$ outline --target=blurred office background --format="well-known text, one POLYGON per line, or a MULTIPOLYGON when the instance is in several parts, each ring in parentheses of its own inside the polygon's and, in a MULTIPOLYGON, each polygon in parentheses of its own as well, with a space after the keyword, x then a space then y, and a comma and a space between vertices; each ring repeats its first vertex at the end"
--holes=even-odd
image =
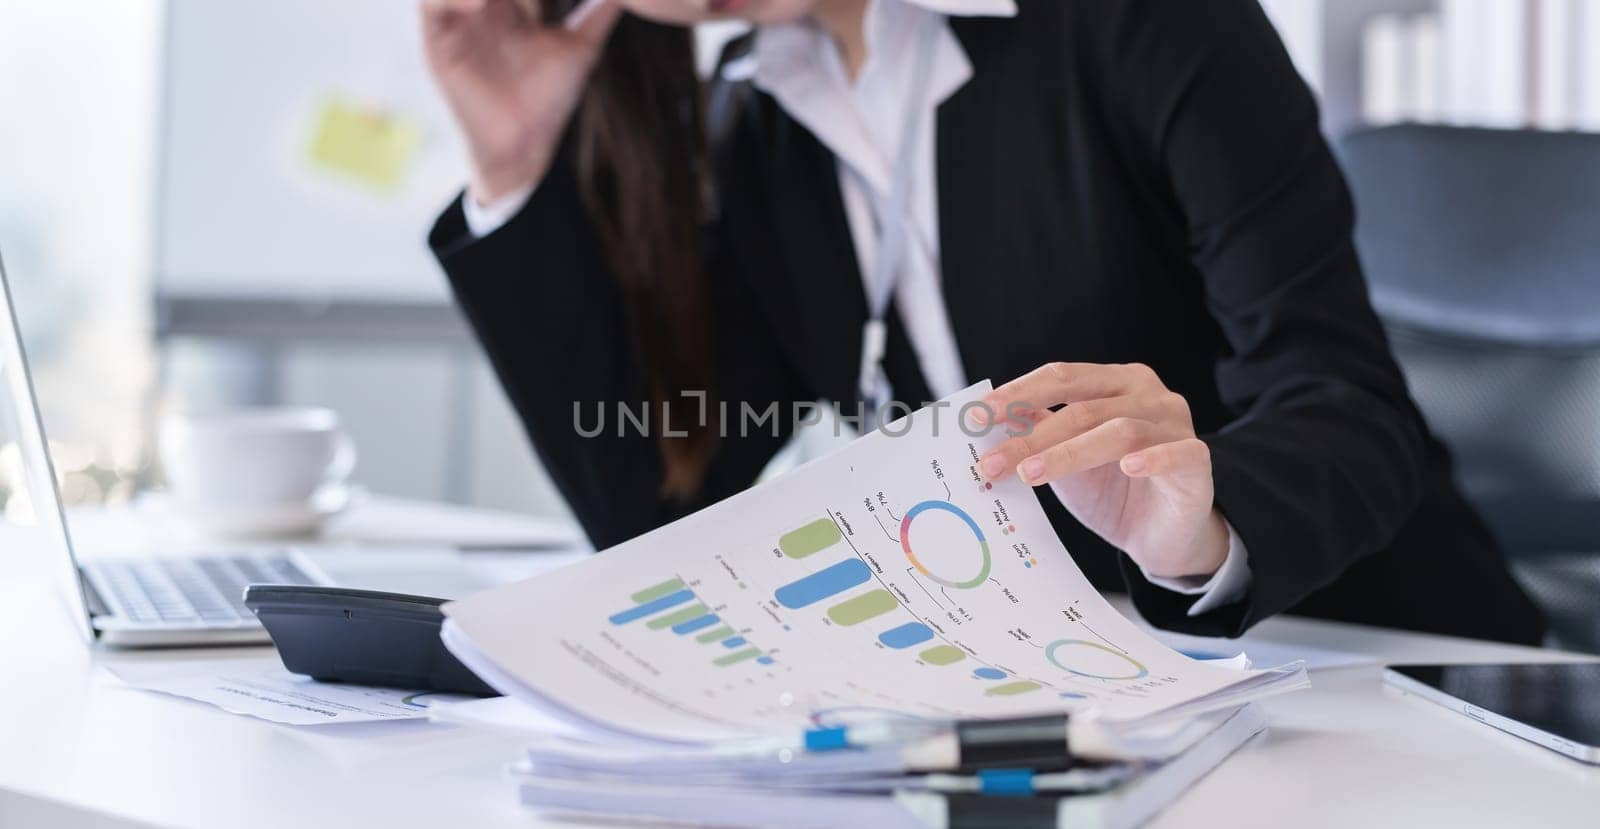
MULTIPOLYGON (((377 492, 554 515, 565 509, 541 471, 490 372, 447 299, 446 287, 423 243, 430 221, 464 181, 462 152, 421 62, 413 0, 281 0, 267 4, 220 0, 94 0, 70 4, 0 0, 0 248, 13 281, 68 499, 79 504, 124 501, 151 478, 153 421, 161 411, 279 403, 328 405, 340 411, 362 451, 356 481, 377 492)), ((1345 136, 1371 126, 1405 123, 1571 132, 1600 131, 1600 0, 1262 0, 1304 77, 1324 103, 1324 128, 1346 154, 1345 136)), ((1362 200, 1413 204, 1382 187, 1427 188, 1427 183, 1381 172, 1355 184, 1362 200)), ((1578 445, 1585 458, 1563 477, 1577 500, 1600 489, 1595 444, 1578 445)), ((1570 441, 1591 435, 1598 416, 1580 412, 1570 441)), ((729 27, 702 31, 705 64, 729 27)), ((1589 382, 1576 370, 1548 375, 1554 383, 1589 382)), ((1449 419, 1449 396, 1424 406, 1449 419)), ((1363 227, 1363 244, 1386 244, 1363 227)))

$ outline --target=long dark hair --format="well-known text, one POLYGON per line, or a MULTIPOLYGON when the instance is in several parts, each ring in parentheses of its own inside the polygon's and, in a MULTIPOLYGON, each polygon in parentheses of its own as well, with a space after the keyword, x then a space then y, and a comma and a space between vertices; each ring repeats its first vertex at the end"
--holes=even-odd
MULTIPOLYGON (((662 493, 685 500, 699 489, 717 442, 716 432, 700 418, 700 402, 679 395, 681 391, 705 391, 709 411, 714 410, 715 361, 708 279, 705 270, 701 234, 710 199, 703 92, 696 72, 692 31, 624 15, 616 26, 592 74, 573 124, 575 159, 583 199, 623 295, 638 360, 650 398, 663 469, 662 493)), ((537 3, 544 21, 555 25, 579 0, 523 0, 537 3)))

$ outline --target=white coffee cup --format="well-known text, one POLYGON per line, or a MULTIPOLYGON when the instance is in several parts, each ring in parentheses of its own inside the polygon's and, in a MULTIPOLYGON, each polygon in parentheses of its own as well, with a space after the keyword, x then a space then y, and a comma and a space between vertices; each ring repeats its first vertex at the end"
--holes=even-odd
POLYGON ((345 483, 355 465, 355 445, 341 427, 337 413, 326 408, 262 408, 198 414, 173 414, 162 418, 159 437, 160 456, 172 498, 189 506, 277 506, 305 504, 323 489, 345 483))

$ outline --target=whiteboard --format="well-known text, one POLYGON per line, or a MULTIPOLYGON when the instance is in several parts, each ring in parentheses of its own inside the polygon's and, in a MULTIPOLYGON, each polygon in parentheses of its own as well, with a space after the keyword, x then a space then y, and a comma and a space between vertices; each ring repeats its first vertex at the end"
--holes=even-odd
POLYGON ((164 296, 192 298, 445 302, 447 285, 424 240, 433 219, 464 184, 467 168, 463 148, 444 104, 428 77, 420 46, 420 12, 416 0, 277 0, 265 3, 206 0, 169 0, 165 54, 156 265, 157 291, 164 296), (321 115, 334 100, 356 102, 401 119, 419 139, 401 178, 386 190, 317 168, 309 151, 321 115))

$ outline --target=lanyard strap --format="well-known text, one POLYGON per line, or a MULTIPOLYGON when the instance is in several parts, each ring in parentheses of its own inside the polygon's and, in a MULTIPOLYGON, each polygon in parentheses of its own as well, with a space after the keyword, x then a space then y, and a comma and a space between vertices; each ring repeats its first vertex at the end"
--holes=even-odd
POLYGON ((887 336, 885 317, 901 267, 910 231, 909 209, 916 154, 929 93, 938 31, 934 26, 942 17, 931 14, 920 21, 911 89, 904 103, 899 151, 887 203, 879 198, 873 198, 880 240, 868 287, 868 319, 863 328, 859 390, 869 423, 875 428, 878 410, 888 403, 892 393, 883 365, 887 336))

